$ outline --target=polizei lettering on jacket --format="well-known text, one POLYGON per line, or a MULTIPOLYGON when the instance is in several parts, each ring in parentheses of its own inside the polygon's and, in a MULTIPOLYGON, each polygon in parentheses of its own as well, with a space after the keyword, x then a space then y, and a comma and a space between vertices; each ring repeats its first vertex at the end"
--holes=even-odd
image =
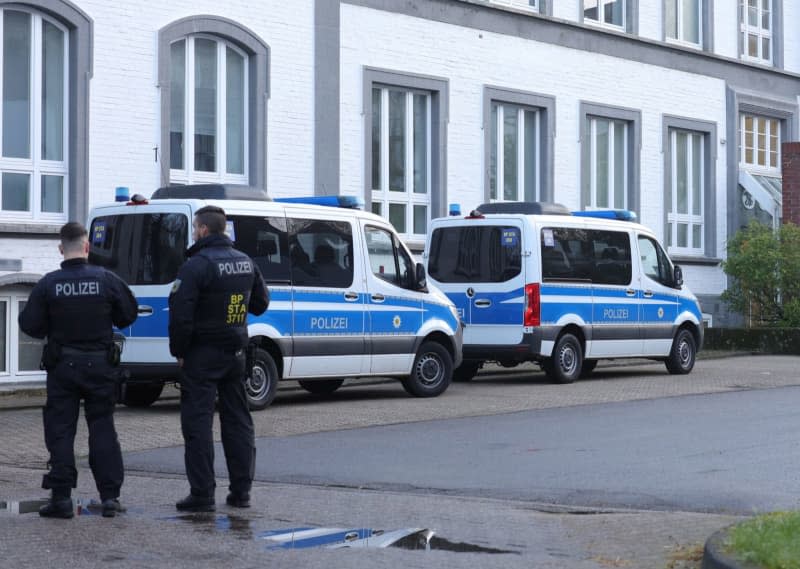
POLYGON ((221 276, 245 274, 251 274, 253 270, 251 262, 248 260, 241 260, 237 261, 217 262, 220 277, 221 276))
POLYGON ((55 283, 55 294, 57 297, 66 296, 95 296, 100 294, 100 283, 97 281, 79 281, 75 282, 55 283))

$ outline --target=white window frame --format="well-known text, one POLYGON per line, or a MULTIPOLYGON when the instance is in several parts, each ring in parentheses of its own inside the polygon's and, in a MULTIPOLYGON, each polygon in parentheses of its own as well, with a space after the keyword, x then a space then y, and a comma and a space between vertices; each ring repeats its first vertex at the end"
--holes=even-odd
POLYGON ((380 215, 389 221, 389 204, 403 204, 406 208, 406 232, 396 229, 401 238, 409 240, 424 240, 431 220, 432 164, 432 93, 403 87, 375 85, 373 88, 381 91, 380 142, 380 190, 372 189, 371 198, 372 204, 380 204, 380 215), (390 191, 389 186, 389 91, 402 91, 405 95, 405 182, 404 180, 405 192, 390 191), (414 136, 413 123, 414 117, 413 100, 415 95, 424 95, 426 102, 426 193, 414 193, 414 136), (414 233, 414 205, 422 205, 426 207, 425 233, 414 233))
POLYGON ((525 111, 534 113, 535 119, 535 139, 537 143, 535 158, 535 180, 534 201, 540 201, 541 197, 541 114, 541 110, 503 102, 498 100, 492 100, 491 105, 497 105, 496 144, 496 160, 495 196, 491 198, 491 187, 489 190, 491 201, 496 202, 506 201, 504 196, 505 182, 505 168, 504 159, 505 155, 504 138, 504 120, 506 109, 510 106, 516 107, 517 117, 517 181, 516 196, 510 201, 525 201, 525 124, 525 111))
MULTIPOLYGON (((668 226, 667 230, 671 232, 668 240, 669 246, 669 253, 696 256, 704 256, 705 248, 705 210, 706 174, 705 170, 706 166, 705 133, 672 128, 669 136, 671 163, 671 184, 670 191, 671 205, 667 217, 668 226), (700 214, 690 213, 694 202, 694 189, 691 184, 687 184, 687 213, 677 213, 678 207, 678 194, 677 190, 678 174, 677 137, 679 133, 688 135, 688 142, 695 136, 700 137, 700 167, 699 178, 701 186, 700 190, 700 214), (687 239, 688 243, 692 243, 692 226, 697 224, 701 227, 699 244, 695 243, 686 247, 677 246, 678 224, 685 224, 689 225, 687 239)), ((694 179, 693 163, 693 145, 687 142, 687 152, 686 161, 687 167, 686 178, 690 181, 694 179)))
POLYGON ((623 177, 623 209, 628 209, 628 187, 630 182, 628 178, 629 148, 630 125, 629 121, 598 116, 590 116, 590 170, 589 174, 590 184, 590 199, 589 208, 615 208, 616 196, 614 185, 614 179, 616 171, 615 148, 613 141, 616 135, 616 129, 621 126, 623 127, 624 142, 623 146, 625 155, 622 161, 623 177), (597 204, 597 179, 596 175, 597 155, 597 120, 601 120, 609 122, 608 167, 608 190, 609 206, 597 204))
POLYGON ((46 373, 40 370, 19 370, 19 350, 20 330, 17 324, 20 311, 19 306, 21 302, 27 302, 30 290, 12 290, 3 291, 3 295, 0 298, 0 303, 5 303, 7 319, 5 323, 6 341, 6 349, 5 370, 0 372, 0 384, 5 381, 15 381, 19 379, 30 380, 45 379, 46 373))
POLYGON ((191 34, 173 41, 170 45, 185 40, 184 113, 184 144, 183 169, 170 169, 170 182, 179 184, 216 183, 249 184, 249 178, 249 96, 249 55, 233 44, 211 34, 191 34), (216 127, 216 172, 198 171, 194 169, 194 146, 195 126, 194 122, 195 102, 195 56, 194 41, 199 38, 215 42, 217 50, 216 127), (231 48, 244 58, 243 115, 243 170, 244 174, 227 173, 227 161, 226 88, 227 71, 226 48, 231 48))
POLYGON ((781 120, 774 117, 749 113, 740 113, 739 131, 740 129, 739 163, 740 167, 754 173, 772 176, 780 176, 781 166, 781 120), (746 162, 746 118, 753 118, 753 162, 746 162), (766 158, 766 164, 762 165, 758 163, 759 146, 758 139, 758 124, 761 120, 765 122, 766 144, 763 150, 766 158), (771 142, 773 137, 771 125, 774 120, 777 126, 777 130, 774 137, 777 141, 776 148, 776 167, 769 166, 770 155, 773 150, 771 142))
MULTIPOLYGON (((698 41, 694 42, 684 38, 685 32, 682 25, 683 21, 684 9, 683 4, 681 0, 666 0, 675 4, 675 13, 678 37, 673 38, 669 36, 670 31, 665 29, 665 37, 668 42, 695 48, 703 46, 704 39, 703 34, 704 22, 703 0, 694 0, 698 21, 698 41)), ((666 14, 665 16, 665 28, 666 26, 666 14)))
POLYGON ((488 0, 494 4, 503 5, 516 8, 525 9, 529 9, 537 11, 539 10, 539 0, 488 0))
POLYGON ((739 25, 741 45, 741 56, 743 60, 769 64, 773 64, 775 47, 773 39, 772 27, 773 25, 773 0, 757 0, 757 22, 760 23, 752 27, 748 22, 748 12, 749 8, 747 4, 748 0, 739 0, 739 25), (748 47, 748 35, 754 35, 757 37, 758 55, 754 56, 749 54, 748 47), (764 10, 763 9, 763 2, 769 2, 769 16, 770 28, 766 29, 759 24, 763 21, 764 10), (769 49, 770 53, 768 58, 763 58, 763 40, 767 39, 769 43, 769 49))
POLYGON ((622 0, 621 5, 622 3, 621 25, 603 21, 604 15, 603 4, 604 2, 615 1, 613 0, 598 0, 598 19, 594 19, 586 17, 585 12, 585 1, 580 8, 583 10, 583 21, 588 23, 594 26, 598 26, 619 31, 626 31, 627 13, 629 8, 628 4, 628 0, 622 0))
MULTIPOLYGON (((21 8, 13 7, 6 10, 31 14, 31 38, 30 87, 31 102, 29 130, 30 158, 5 158, 2 154, 2 139, 0 135, 0 172, 30 175, 29 198, 29 209, 25 211, 7 211, 0 209, 0 221, 15 222, 63 223, 69 219, 69 190, 70 186, 68 160, 69 152, 69 30, 58 22, 37 12, 21 8), (42 50, 42 25, 44 21, 59 29, 64 34, 63 89, 62 161, 44 160, 42 156, 42 50), (41 208, 41 179, 44 174, 63 177, 62 192, 62 212, 43 212, 41 208)), ((0 66, 4 60, 3 47, 3 20, 6 9, 0 9, 0 66)), ((0 71, 0 94, 3 88, 3 75, 0 71)), ((0 112, 0 134, 2 131, 2 112, 0 112)), ((0 201, 2 198, 2 190, 0 186, 0 201)))

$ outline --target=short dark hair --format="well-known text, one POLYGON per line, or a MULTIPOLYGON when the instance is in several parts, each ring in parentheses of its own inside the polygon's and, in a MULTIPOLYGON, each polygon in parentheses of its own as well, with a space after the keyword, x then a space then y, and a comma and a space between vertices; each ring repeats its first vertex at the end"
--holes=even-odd
POLYGON ((224 210, 217 206, 206 206, 196 211, 195 215, 198 224, 207 226, 211 234, 224 234, 226 227, 226 215, 224 210))
POLYGON ((59 232, 62 248, 69 249, 73 248, 84 239, 88 237, 88 233, 86 228, 81 223, 72 221, 67 223, 62 226, 59 232))

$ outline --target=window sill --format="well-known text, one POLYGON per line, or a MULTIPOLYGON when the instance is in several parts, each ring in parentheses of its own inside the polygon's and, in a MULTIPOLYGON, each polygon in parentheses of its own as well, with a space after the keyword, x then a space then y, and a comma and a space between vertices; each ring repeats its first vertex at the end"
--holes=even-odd
POLYGON ((22 234, 33 235, 58 236, 62 224, 58 224, 15 222, 6 222, 0 221, 0 234, 22 234))
POLYGON ((684 265, 711 266, 718 266, 722 261, 722 259, 718 258, 698 256, 699 257, 684 255, 674 255, 670 254, 670 258, 674 263, 684 265))

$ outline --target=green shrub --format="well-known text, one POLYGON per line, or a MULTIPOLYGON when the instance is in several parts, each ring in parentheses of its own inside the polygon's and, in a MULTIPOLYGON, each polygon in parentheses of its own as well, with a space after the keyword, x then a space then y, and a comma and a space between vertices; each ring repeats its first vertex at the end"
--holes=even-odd
POLYGON ((722 265, 725 272, 730 276, 728 289, 724 291, 722 297, 732 309, 744 315, 749 325, 800 326, 800 227, 790 223, 782 225, 777 232, 769 227, 755 221, 735 234, 728 244, 728 258, 722 265))

